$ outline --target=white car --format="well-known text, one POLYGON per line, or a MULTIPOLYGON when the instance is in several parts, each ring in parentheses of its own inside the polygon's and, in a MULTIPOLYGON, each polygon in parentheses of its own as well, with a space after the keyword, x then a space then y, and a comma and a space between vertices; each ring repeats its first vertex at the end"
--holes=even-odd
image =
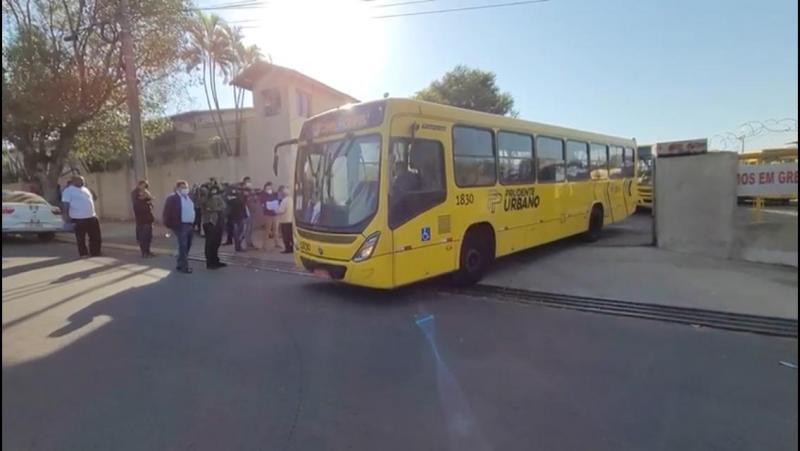
POLYGON ((2 193, 2 234, 37 234, 41 240, 48 241, 54 238, 56 232, 61 232, 65 230, 60 208, 51 205, 42 197, 33 193, 21 191, 4 191, 2 193))

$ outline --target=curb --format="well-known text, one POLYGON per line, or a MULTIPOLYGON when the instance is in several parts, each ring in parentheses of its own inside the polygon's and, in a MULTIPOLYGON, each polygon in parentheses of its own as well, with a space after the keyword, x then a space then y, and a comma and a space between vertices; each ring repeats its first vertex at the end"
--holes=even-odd
MULTIPOLYGON (((219 253, 220 260, 226 263, 236 266, 240 266, 282 273, 286 273, 298 275, 310 275, 303 271, 297 269, 293 263, 253 257, 247 257, 229 253, 219 253)), ((135 252, 140 252, 139 246, 110 242, 105 242, 101 245, 107 248, 135 252)), ((151 248, 151 252, 156 255, 174 257, 176 254, 174 249, 158 248, 151 248)), ((194 261, 205 262, 205 258, 201 255, 189 253, 188 259, 194 261)), ((63 237, 56 237, 56 241, 66 243, 75 244, 75 240, 63 237)))
POLYGON ((704 327, 792 338, 798 338, 798 320, 787 318, 765 316, 705 309, 683 306, 645 303, 641 302, 554 293, 479 284, 474 286, 455 290, 453 292, 480 298, 487 298, 497 301, 508 301, 517 303, 611 315, 685 324, 694 327, 704 327))

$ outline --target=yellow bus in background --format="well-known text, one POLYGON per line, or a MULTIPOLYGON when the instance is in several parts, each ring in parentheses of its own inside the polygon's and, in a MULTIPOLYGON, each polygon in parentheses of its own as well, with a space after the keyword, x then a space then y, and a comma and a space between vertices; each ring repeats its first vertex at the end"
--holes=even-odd
POLYGON ((651 209, 653 204, 654 187, 653 186, 653 168, 655 157, 655 145, 644 145, 637 148, 637 163, 638 169, 637 173, 638 189, 638 199, 637 206, 644 208, 651 209))
POLYGON ((296 265, 320 276, 362 286, 389 289, 452 272, 457 282, 467 284, 479 280, 494 258, 581 233, 591 241, 598 238, 604 225, 625 219, 634 212, 637 200, 635 141, 408 99, 386 99, 339 108, 310 118, 303 125, 298 139, 276 145, 276 160, 281 146, 297 144, 294 183, 294 231, 296 265))
POLYGON ((744 152, 739 154, 739 160, 740 164, 750 165, 797 162, 798 160, 798 152, 797 145, 793 147, 764 149, 759 151, 744 152))

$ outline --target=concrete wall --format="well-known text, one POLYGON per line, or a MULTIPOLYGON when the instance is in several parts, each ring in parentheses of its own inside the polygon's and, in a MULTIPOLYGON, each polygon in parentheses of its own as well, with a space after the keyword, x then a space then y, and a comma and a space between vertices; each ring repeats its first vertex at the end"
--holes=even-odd
MULTIPOLYGON (((175 180, 182 179, 187 180, 190 184, 206 182, 211 176, 216 177, 221 181, 240 181, 239 174, 244 173, 245 161, 241 159, 228 158, 193 161, 178 161, 168 164, 148 167, 148 176, 151 193, 155 196, 154 211, 157 221, 160 221, 164 198, 174 191, 175 180), (238 174, 232 179, 226 178, 227 173, 238 174)), ((96 209, 99 216, 104 219, 111 220, 132 220, 133 216, 130 198, 130 193, 135 186, 132 170, 121 170, 111 172, 91 173, 85 175, 87 186, 95 191, 98 196, 96 203, 96 209)))
POLYGON ((736 237, 733 252, 733 257, 738 259, 762 263, 778 264, 787 266, 798 267, 798 220, 796 207, 791 207, 787 209, 768 207, 759 213, 749 206, 740 206, 737 211, 735 230, 736 237))
POLYGON ((736 174, 738 162, 737 155, 731 152, 713 152, 699 155, 658 158, 656 164, 655 187, 655 224, 658 247, 676 251, 694 253, 719 258, 730 258, 734 256, 733 248, 735 240, 734 228, 736 205, 736 174))
POLYGON ((768 208, 759 215, 754 213, 751 207, 737 206, 736 194, 737 182, 736 177, 738 162, 737 154, 730 152, 714 152, 702 155, 659 158, 656 164, 654 217, 658 247, 680 252, 693 253, 718 258, 734 259, 798 267, 798 221, 795 208, 782 211, 768 208))

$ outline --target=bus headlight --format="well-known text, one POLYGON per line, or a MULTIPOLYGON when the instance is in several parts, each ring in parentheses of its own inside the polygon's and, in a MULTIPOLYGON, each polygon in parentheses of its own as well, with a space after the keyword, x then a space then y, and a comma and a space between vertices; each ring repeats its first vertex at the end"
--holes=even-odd
POLYGON ((356 262, 360 262, 369 259, 374 251, 375 247, 376 247, 380 236, 380 232, 374 232, 366 238, 364 242, 353 256, 352 260, 356 262))

